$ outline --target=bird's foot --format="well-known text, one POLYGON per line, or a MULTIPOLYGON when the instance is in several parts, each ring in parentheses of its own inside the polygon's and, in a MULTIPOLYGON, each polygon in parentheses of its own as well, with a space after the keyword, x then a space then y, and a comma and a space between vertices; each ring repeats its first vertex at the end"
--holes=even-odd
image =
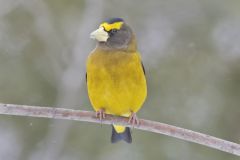
POLYGON ((106 118, 105 110, 103 109, 101 109, 96 112, 96 117, 99 118, 100 121, 102 122, 103 119, 106 118))
POLYGON ((133 129, 136 124, 137 126, 141 123, 140 122, 136 114, 137 113, 131 112, 131 114, 129 118, 128 123, 130 123, 132 126, 133 129))

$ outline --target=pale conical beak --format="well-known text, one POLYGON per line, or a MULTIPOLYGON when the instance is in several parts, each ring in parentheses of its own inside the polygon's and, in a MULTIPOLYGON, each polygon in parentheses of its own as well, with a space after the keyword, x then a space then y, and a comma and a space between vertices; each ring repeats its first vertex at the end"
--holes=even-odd
POLYGON ((101 27, 91 33, 90 36, 90 38, 96 39, 97 41, 102 42, 106 42, 109 37, 108 33, 105 31, 103 27, 101 27))

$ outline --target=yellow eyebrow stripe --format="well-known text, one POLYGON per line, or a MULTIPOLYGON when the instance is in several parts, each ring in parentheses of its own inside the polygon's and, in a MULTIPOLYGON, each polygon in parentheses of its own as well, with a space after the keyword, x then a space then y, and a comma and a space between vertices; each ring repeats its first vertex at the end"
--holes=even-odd
POLYGON ((100 27, 105 27, 103 28, 107 31, 111 31, 109 30, 115 29, 119 30, 121 27, 123 23, 124 22, 116 22, 112 24, 110 24, 105 22, 101 24, 100 27))

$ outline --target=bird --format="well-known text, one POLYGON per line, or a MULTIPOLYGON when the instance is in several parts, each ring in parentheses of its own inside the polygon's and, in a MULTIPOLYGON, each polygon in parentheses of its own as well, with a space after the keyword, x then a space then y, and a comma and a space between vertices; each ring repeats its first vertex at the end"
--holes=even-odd
MULTIPOLYGON (((143 65, 140 54, 137 48, 136 36, 128 24, 121 18, 109 18, 102 22, 97 29, 90 34, 90 38, 95 39, 97 42, 95 49, 88 55, 86 66, 86 78, 88 94, 91 105, 96 112, 96 117, 102 121, 106 116, 108 114, 127 117, 130 120, 128 121, 132 126, 139 125, 139 120, 136 114, 143 105, 147 95, 147 85, 144 66, 143 65)), ((112 129, 111 142, 115 143, 122 140, 128 143, 132 143, 131 129, 129 127, 113 124, 112 129)))

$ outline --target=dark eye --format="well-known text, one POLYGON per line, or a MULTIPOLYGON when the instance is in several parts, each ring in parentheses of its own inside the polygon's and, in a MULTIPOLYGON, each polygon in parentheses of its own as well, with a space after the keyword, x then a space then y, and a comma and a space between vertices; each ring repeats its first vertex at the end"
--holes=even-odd
POLYGON ((115 33, 119 30, 116 29, 113 29, 112 28, 111 33, 115 33))

